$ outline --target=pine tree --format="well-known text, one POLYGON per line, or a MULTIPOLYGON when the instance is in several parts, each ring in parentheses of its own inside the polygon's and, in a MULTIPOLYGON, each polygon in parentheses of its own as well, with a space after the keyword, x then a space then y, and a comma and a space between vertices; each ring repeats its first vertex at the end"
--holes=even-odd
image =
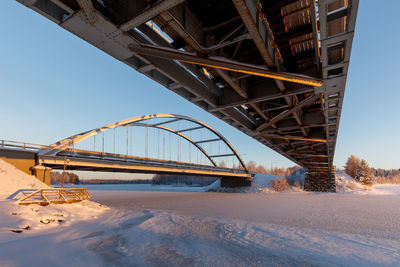
POLYGON ((355 179, 359 181, 364 184, 368 184, 366 185, 372 184, 372 174, 371 169, 368 164, 365 160, 361 160, 361 161, 360 165, 356 168, 355 175, 355 179))
POLYGON ((360 165, 360 159, 354 155, 351 155, 348 159, 345 166, 345 172, 350 176, 354 178, 356 178, 356 170, 360 165))

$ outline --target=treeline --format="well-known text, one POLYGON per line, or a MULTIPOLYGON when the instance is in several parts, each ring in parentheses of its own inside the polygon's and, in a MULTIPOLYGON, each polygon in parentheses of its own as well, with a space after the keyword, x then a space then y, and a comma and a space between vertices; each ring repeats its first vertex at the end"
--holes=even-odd
POLYGON ((50 180, 51 184, 62 184, 63 179, 64 181, 64 183, 67 184, 78 184, 80 183, 79 176, 74 173, 66 172, 65 173, 61 172, 57 172, 51 171, 50 174, 50 180))
POLYGON ((268 168, 263 165, 258 165, 255 161, 251 161, 246 164, 248 170, 253 173, 262 173, 275 175, 283 177, 285 177, 289 176, 297 170, 303 169, 301 167, 297 166, 285 168, 276 168, 278 167, 272 168, 268 168))
POLYGON ((80 183, 83 184, 151 184, 153 180, 149 179, 138 179, 130 180, 112 179, 88 179, 86 180, 81 180, 80 183))
POLYGON ((152 184, 157 185, 178 185, 199 186, 206 186, 211 184, 217 180, 217 178, 211 177, 198 176, 176 175, 166 175, 156 174, 158 175, 154 175, 152 180, 152 184))
POLYGON ((356 180, 362 183, 367 184, 379 183, 384 184, 400 184, 400 169, 396 169, 386 170, 380 168, 376 169, 372 167, 370 167, 368 163, 363 159, 359 158, 352 154, 348 159, 345 165, 345 172, 356 180))
POLYGON ((305 169, 298 166, 296 166, 285 168, 268 168, 263 165, 258 165, 255 161, 251 161, 246 164, 248 170, 253 173, 262 173, 280 176, 280 178, 277 178, 271 181, 271 187, 276 191, 283 191, 288 190, 290 186, 300 188, 304 186, 305 169))

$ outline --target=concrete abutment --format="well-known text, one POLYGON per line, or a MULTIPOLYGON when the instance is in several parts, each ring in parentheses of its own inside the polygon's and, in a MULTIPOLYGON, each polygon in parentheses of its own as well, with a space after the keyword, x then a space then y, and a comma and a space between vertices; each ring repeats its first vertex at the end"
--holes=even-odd
POLYGON ((304 185, 304 189, 305 191, 326 192, 336 192, 335 175, 333 172, 306 172, 305 176, 304 185))
POLYGON ((220 178, 221 180, 221 187, 238 187, 251 186, 252 182, 252 180, 250 179, 242 179, 226 177, 220 178))

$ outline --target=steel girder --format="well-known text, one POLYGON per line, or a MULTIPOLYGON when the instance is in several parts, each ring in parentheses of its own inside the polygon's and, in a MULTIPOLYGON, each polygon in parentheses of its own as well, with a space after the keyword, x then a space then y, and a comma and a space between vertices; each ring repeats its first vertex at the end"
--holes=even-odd
POLYGON ((135 0, 126 8, 122 8, 122 1, 103 0, 102 2, 85 0, 28 0, 18 0, 66 29, 171 90, 309 170, 316 170, 315 166, 307 161, 308 155, 324 155, 321 160, 328 164, 326 172, 333 169, 333 159, 354 30, 359 0, 319 0, 317 9, 315 0, 304 3, 299 0, 271 1, 255 0, 211 1, 179 0, 164 0, 149 6, 145 1, 135 0), (275 74, 283 72, 288 69, 296 75, 306 75, 317 81, 322 80, 322 86, 299 87, 294 81, 284 82, 278 79, 271 79, 219 69, 215 65, 199 67, 199 61, 207 61, 216 56, 246 64, 251 64, 275 74), (179 49, 180 53, 193 53, 197 62, 179 62, 167 56, 159 57, 131 48, 144 46, 165 49, 179 49), (313 144, 313 139, 323 139, 325 143, 313 144), (158 27, 149 26, 149 19, 158 27), (114 8, 110 9, 111 2, 114 8))

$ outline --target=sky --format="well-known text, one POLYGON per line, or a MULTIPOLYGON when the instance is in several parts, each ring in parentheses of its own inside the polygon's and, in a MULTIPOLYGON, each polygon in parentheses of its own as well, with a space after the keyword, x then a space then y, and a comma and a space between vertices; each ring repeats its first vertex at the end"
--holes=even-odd
MULTIPOLYGON (((148 78, 61 28, 49 20, 13 0, 1 0, 0 5, 0 139, 46 144, 50 144, 71 135, 124 119, 147 114, 164 113, 182 114, 198 119, 212 126, 228 139, 246 162, 253 160, 268 167, 283 167, 294 166, 294 163, 148 78)), ((400 91, 398 82, 400 55, 398 48, 400 37, 397 31, 400 23, 397 19, 400 1, 388 0, 379 6, 375 1, 360 1, 356 28, 338 137, 334 162, 337 168, 342 168, 349 155, 353 154, 364 159, 372 166, 379 168, 400 168, 399 156, 400 146, 398 139, 400 131, 400 91)))

